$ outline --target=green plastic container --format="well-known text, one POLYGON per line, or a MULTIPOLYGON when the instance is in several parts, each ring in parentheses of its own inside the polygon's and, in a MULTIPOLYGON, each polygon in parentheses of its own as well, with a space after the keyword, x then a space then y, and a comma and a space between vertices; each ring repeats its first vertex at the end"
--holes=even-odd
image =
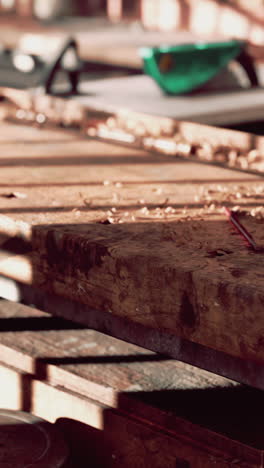
POLYGON ((186 44, 174 46, 144 47, 140 49, 140 54, 143 60, 145 73, 152 77, 166 94, 177 94, 186 93, 196 89, 203 85, 219 73, 230 61, 235 59, 243 52, 245 45, 244 41, 233 40, 226 42, 186 44))

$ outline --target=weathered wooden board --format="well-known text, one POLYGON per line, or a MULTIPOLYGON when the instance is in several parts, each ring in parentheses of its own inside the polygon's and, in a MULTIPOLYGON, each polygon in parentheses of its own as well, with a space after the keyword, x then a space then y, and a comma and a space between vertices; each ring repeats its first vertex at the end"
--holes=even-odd
MULTIPOLYGON (((28 248, 27 242, 31 243, 32 248, 27 269, 14 270, 11 264, 17 259, 10 252, 9 260, 2 259, 0 273, 34 284, 42 289, 87 305, 93 309, 120 316, 155 329, 163 330, 203 345, 241 358, 263 361, 263 254, 250 251, 229 224, 220 209, 223 204, 230 206, 239 205, 248 211, 259 207, 261 216, 264 185, 261 177, 205 165, 201 165, 85 140, 58 140, 58 134, 42 130, 32 129, 32 135, 39 135, 41 142, 33 143, 30 134, 23 136, 23 128, 2 125, 0 199, 2 249, 24 255, 28 248), (6 142, 5 136, 11 127, 18 142, 6 142), (17 242, 21 235, 25 242, 17 242)), ((259 243, 263 244, 263 218, 243 215, 243 221, 259 243)), ((77 320, 86 321, 84 315, 77 320)))
POLYGON ((261 410, 263 393, 181 363, 163 357, 91 330, 77 328, 75 324, 57 319, 34 309, 5 301, 0 301, 0 380, 6 383, 0 388, 0 406, 5 408, 22 409, 54 422, 64 431, 78 459, 97 461, 96 466, 127 467, 207 467, 263 467, 263 415, 261 410))

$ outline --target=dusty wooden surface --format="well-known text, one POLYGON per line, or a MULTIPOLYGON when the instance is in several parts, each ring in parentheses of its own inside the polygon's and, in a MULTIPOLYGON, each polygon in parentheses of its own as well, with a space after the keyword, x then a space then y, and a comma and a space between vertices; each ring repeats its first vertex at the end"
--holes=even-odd
POLYGON ((6 383, 0 388, 0 406, 9 408, 30 411, 57 424, 67 437, 67 441, 81 461, 97 460, 97 466, 118 467, 159 467, 164 466, 173 467, 184 460, 195 468, 216 466, 220 468, 236 466, 247 467, 262 467, 263 439, 262 392, 245 387, 228 380, 179 362, 171 360, 91 330, 78 328, 73 323, 52 317, 35 309, 0 300, 0 379, 6 383))
POLYGON ((231 207, 238 205, 252 213, 241 218, 258 243, 263 244, 262 204, 264 185, 261 177, 205 165, 189 163, 164 156, 158 156, 86 140, 81 141, 52 132, 7 125, 1 125, 0 226, 2 235, 0 273, 34 284, 43 289, 83 303, 95 309, 126 317, 131 321, 168 331, 176 335, 229 354, 245 358, 263 360, 263 253, 250 251, 228 222, 221 210, 223 204, 231 207), (32 251, 19 270, 17 254, 27 254, 29 242, 32 246, 32 251))

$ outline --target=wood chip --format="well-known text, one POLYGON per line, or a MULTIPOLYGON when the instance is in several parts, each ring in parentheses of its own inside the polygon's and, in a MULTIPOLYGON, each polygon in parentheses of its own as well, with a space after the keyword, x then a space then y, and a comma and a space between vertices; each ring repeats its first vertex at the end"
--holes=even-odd
POLYGON ((11 192, 9 193, 0 195, 4 198, 12 198, 25 199, 27 198, 27 194, 20 192, 11 192))

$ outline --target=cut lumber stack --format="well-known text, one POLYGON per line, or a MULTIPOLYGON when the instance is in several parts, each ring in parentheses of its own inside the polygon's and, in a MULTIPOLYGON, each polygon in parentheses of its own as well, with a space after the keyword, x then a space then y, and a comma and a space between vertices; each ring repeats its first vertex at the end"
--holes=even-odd
POLYGON ((56 424, 64 433, 78 467, 94 466, 103 467, 189 468, 263 467, 264 444, 261 436, 263 432, 262 393, 205 371, 199 371, 188 365, 172 360, 91 330, 82 328, 71 322, 56 318, 32 308, 2 300, 0 304, 0 379, 2 383, 0 394, 0 407, 31 412, 56 424))

